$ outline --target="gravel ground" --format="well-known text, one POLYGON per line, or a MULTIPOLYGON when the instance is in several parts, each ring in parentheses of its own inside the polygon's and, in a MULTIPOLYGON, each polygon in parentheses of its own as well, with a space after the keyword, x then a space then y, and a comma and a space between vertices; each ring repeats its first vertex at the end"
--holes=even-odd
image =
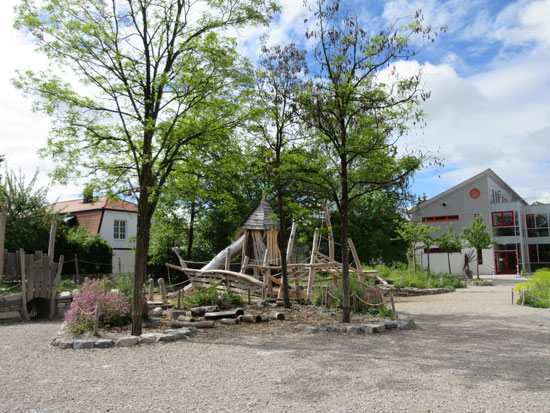
POLYGON ((418 329, 410 331, 392 331, 379 335, 350 336, 296 331, 237 329, 220 330, 219 335, 198 335, 189 341, 130 348, 116 348, 105 350, 61 350, 48 345, 61 323, 51 322, 0 325, 0 411, 14 412, 274 412, 421 411, 425 412, 478 411, 500 412, 507 411, 550 411, 550 310, 515 306, 510 305, 510 289, 518 279, 499 277, 494 287, 472 287, 449 294, 402 299, 396 303, 398 312, 415 318, 418 329))

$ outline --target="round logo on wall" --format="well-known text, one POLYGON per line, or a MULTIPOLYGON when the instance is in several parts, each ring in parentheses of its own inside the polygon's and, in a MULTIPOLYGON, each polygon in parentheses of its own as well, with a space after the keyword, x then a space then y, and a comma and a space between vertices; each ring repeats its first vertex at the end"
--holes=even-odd
POLYGON ((474 188, 472 189, 471 189, 469 194, 471 198, 476 199, 480 197, 481 193, 479 189, 475 188, 474 188))

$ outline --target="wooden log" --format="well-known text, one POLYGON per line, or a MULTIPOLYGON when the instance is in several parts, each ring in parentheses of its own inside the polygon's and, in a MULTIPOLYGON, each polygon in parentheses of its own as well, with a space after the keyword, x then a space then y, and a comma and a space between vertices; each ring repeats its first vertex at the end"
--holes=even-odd
POLYGON ((165 284, 165 282, 163 278, 159 278, 158 281, 159 290, 161 297, 161 301, 165 304, 168 302, 166 289, 165 284))
POLYGON ((52 222, 50 230, 49 238, 48 251, 48 256, 52 262, 54 258, 55 240, 57 229, 57 225, 58 215, 54 214, 52 218, 52 222))
POLYGON ((49 319, 53 319, 55 315, 56 305, 57 290, 59 285, 64 259, 64 255, 60 255, 58 264, 57 265, 55 277, 53 281, 51 292, 50 301, 50 306, 49 319))
POLYGON ((199 307, 195 307, 190 309, 191 313, 191 315, 196 317, 199 316, 203 316, 208 312, 213 312, 217 310, 217 306, 203 306, 199 307))
POLYGON ((148 283, 148 300, 150 301, 154 301, 154 280, 151 278, 148 283))
POLYGON ((279 312, 274 311, 269 314, 269 318, 273 320, 278 320, 283 321, 285 318, 284 314, 280 312, 279 312))
POLYGON ((245 256, 242 263, 240 273, 244 273, 248 264, 249 260, 249 257, 247 256, 245 256))
POLYGON ((183 310, 173 310, 169 311, 169 316, 170 320, 177 320, 179 316, 183 316, 187 315, 187 311, 183 310))
POLYGON ((262 319, 260 315, 247 315, 249 314, 240 316, 241 321, 247 323, 258 323, 262 321, 262 319))
POLYGON ((261 322, 269 322, 270 320, 270 319, 269 315, 263 314, 261 316, 261 322))
POLYGON ((214 328, 215 325, 214 321, 209 320, 205 321, 189 322, 185 322, 176 320, 172 320, 170 325, 174 328, 190 327, 199 328, 197 329, 206 328, 214 328))
POLYGON ((224 311, 212 312, 208 312, 204 314, 205 319, 216 320, 223 318, 235 318, 239 316, 240 315, 244 315, 244 311, 242 309, 238 308, 239 309, 224 311))
MULTIPOLYGON (((313 268, 309 268, 308 281, 307 291, 306 295, 307 299, 312 300, 313 286, 314 272, 313 268)), ((317 227, 315 230, 313 241, 312 251, 310 260, 310 264, 313 264, 315 261, 315 256, 317 251, 316 246, 317 248, 317 242, 319 235, 319 230, 317 227)))
POLYGON ((192 317, 184 315, 180 315, 177 317, 177 321, 188 322, 195 322, 196 320, 192 317))
POLYGON ((323 209, 325 216, 326 223, 328 232, 329 252, 329 256, 331 261, 334 261, 335 255, 335 250, 334 239, 331 222, 327 204, 326 201, 323 204, 323 209))
POLYGON ((392 319, 397 319, 397 315, 395 306, 394 297, 392 293, 390 293, 390 298, 392 310, 392 319))
POLYGON ((221 324, 230 325, 238 325, 240 322, 238 318, 223 318, 219 320, 221 324))
POLYGON ((226 271, 230 271, 231 255, 231 248, 227 247, 229 248, 226 248, 225 260, 225 264, 224 266, 226 271))
POLYGON ((348 238, 348 244, 352 254, 355 263, 356 269, 357 267, 359 277, 361 281, 364 281, 364 277, 361 263, 360 262, 359 257, 353 242, 352 238, 348 238))

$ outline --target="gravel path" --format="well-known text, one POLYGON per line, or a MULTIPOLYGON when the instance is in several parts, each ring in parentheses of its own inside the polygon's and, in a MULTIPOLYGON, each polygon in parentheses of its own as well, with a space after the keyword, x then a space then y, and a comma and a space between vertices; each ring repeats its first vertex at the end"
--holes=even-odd
POLYGON ((289 330, 287 334, 261 332, 248 329, 226 330, 215 336, 199 335, 189 341, 142 347, 101 350, 61 350, 48 345, 61 323, 50 322, 0 325, 0 411, 11 412, 244 412, 321 411, 325 412, 400 411, 446 412, 451 411, 537 411, 550 412, 550 310, 510 306, 510 289, 518 279, 500 277, 495 287, 473 287, 450 294, 403 299, 396 304, 398 312, 414 318, 419 329, 411 331, 391 331, 381 335, 347 336, 289 330))

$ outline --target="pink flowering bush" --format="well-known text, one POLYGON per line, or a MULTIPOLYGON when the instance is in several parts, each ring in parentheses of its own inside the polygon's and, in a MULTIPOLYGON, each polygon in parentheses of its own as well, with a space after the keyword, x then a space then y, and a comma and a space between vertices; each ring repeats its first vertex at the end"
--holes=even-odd
POLYGON ((109 291, 105 293, 99 280, 84 281, 80 294, 74 297, 70 309, 66 312, 65 317, 67 328, 71 333, 77 335, 93 329, 95 306, 99 303, 99 322, 101 326, 113 326, 113 327, 126 325, 131 320, 130 309, 130 305, 119 292, 109 291))

